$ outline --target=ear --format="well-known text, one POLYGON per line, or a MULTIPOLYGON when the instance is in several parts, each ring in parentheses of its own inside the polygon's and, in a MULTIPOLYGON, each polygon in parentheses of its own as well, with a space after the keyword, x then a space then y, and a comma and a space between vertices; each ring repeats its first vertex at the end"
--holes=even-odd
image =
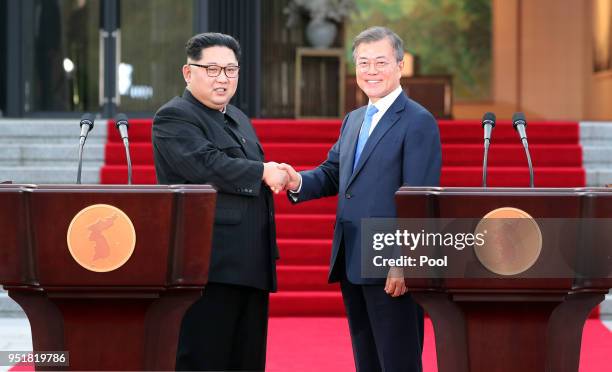
POLYGON ((184 66, 183 64, 182 70, 183 76, 186 83, 189 84, 191 79, 191 69, 189 65, 185 64, 184 66))
POLYGON ((402 69, 403 71, 404 64, 404 60, 402 59, 399 63, 398 61, 398 66, 401 72, 402 69))

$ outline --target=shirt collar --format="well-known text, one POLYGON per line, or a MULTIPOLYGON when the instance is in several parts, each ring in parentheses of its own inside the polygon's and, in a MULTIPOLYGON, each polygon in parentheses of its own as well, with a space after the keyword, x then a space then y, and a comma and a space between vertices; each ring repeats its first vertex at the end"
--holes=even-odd
MULTIPOLYGON (((403 91, 401 85, 384 97, 378 100, 374 105, 378 110, 377 114, 384 115, 384 114, 397 98, 403 91)), ((369 101, 368 105, 371 105, 373 102, 369 101)))

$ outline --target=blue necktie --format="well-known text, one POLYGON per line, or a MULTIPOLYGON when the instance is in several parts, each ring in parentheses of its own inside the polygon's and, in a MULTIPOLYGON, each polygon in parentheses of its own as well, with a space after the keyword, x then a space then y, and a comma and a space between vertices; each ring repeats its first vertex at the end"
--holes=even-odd
POLYGON ((353 171, 354 171, 358 163, 361 154, 369 136, 373 117, 379 110, 373 105, 369 105, 366 112, 363 124, 362 124, 355 152, 355 157, 353 167, 353 171))

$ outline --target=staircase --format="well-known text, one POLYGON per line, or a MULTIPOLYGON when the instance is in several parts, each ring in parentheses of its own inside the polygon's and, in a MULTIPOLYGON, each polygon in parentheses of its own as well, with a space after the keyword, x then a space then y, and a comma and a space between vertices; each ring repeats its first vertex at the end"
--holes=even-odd
MULTIPOLYGON (((336 198, 327 198, 291 206, 284 195, 276 195, 275 200, 277 219, 278 244, 281 254, 278 268, 279 292, 271 297, 271 316, 342 316, 344 312, 338 285, 327 285, 327 274, 335 210, 336 198)), ((527 128, 535 171, 536 187, 562 187, 597 186, 612 182, 612 124, 563 122, 530 122, 527 128)), ((78 125, 76 120, 24 120, 0 119, 0 180, 10 180, 21 183, 75 183, 76 171, 78 139, 78 125)), ((339 135, 340 120, 255 119, 253 123, 266 152, 266 159, 291 164, 300 170, 312 168, 325 159, 328 151, 339 135)), ((481 182, 482 150, 482 129, 477 121, 439 121, 443 147, 443 161, 442 186, 479 186, 481 182)), ((123 183, 127 181, 124 149, 112 122, 98 120, 94 129, 89 135, 84 153, 83 183, 123 183)), ((489 157, 489 186, 527 186, 529 182, 525 156, 517 136, 509 122, 500 121, 494 129, 489 157)), ((151 138, 151 119, 131 119, 129 131, 135 183, 146 184, 155 183, 151 138)), ((0 314, 5 303, 5 313, 14 313, 18 310, 0 292, 0 314)), ((612 315, 611 299, 601 306, 602 315, 612 315)))
MULTIPOLYGON (((77 118, 73 120, 67 119, 56 120, 50 119, 2 119, 0 125, 0 181, 13 181, 13 183, 32 183, 37 184, 60 183, 75 183, 77 175, 78 149, 80 131, 77 118)), ((104 146, 106 142, 106 120, 99 120, 88 137, 83 155, 82 183, 99 183, 99 170, 104 162, 104 146)))
MULTIPOLYGON (((275 201, 278 243, 281 255, 278 267, 279 289, 271 298, 271 316, 341 316, 344 312, 338 285, 327 285, 327 275, 335 215, 336 198, 327 198, 292 206, 284 195, 276 195, 275 201)), ((314 168, 324 160, 329 149, 338 138, 341 122, 337 120, 309 120, 255 119, 253 123, 266 154, 266 159, 290 164, 299 170, 314 168)), ((537 187, 578 187, 585 185, 585 172, 582 166, 582 151, 579 141, 579 128, 576 122, 535 122, 529 124, 530 148, 535 169, 535 182, 537 187)), ((482 174, 482 129, 477 121, 439 121, 443 149, 443 168, 441 182, 443 186, 480 186, 482 174)), ((524 151, 510 122, 500 121, 495 129, 489 156, 488 186, 529 186, 529 177, 524 151)), ((132 120, 130 128, 131 150, 134 171, 133 178, 136 183, 155 183, 151 137, 151 120, 132 120)), ((121 142, 110 124, 106 149, 106 162, 101 172, 101 183, 121 183, 126 181, 125 157, 121 142)))
POLYGON ((603 186, 608 184, 612 184, 612 122, 580 122, 580 140, 584 153, 583 163, 586 170, 587 186, 603 186))

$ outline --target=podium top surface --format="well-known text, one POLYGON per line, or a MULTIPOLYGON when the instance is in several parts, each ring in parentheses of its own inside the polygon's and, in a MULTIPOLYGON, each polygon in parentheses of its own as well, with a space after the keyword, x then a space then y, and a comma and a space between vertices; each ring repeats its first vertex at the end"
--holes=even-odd
POLYGON ((400 188, 397 193, 398 195, 407 194, 431 194, 429 195, 445 194, 449 195, 453 194, 457 195, 492 194, 507 194, 524 195, 528 194, 545 195, 576 195, 590 193, 612 193, 612 189, 604 187, 559 188, 549 188, 507 187, 489 187, 485 188, 479 187, 405 187, 400 188))
POLYGON ((183 184, 171 185, 111 185, 89 184, 43 184, 39 185, 33 184, 0 184, 0 192, 14 191, 17 190, 28 192, 91 192, 95 193, 100 192, 104 193, 125 192, 159 193, 174 192, 210 192, 215 193, 216 191, 214 187, 210 185, 187 185, 183 184))

